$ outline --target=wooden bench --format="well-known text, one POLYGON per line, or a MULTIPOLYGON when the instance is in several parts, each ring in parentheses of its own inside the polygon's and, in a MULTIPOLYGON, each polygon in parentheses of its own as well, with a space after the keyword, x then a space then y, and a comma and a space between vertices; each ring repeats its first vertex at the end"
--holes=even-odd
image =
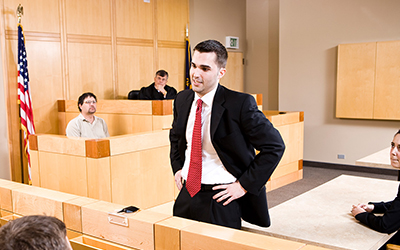
MULTIPOLYGON (((154 209, 141 210, 135 213, 123 214, 115 213, 125 207, 122 205, 88 198, 21 184, 13 186, 7 181, 0 180, 0 190, 7 190, 11 192, 11 198, 16 206, 12 207, 11 214, 0 217, 0 223, 6 223, 11 220, 23 216, 34 214, 47 214, 53 216, 63 211, 61 218, 66 225, 71 244, 75 249, 152 249, 163 250, 230 249, 246 249, 253 250, 257 249, 320 250, 324 249, 307 244, 258 234, 189 220, 154 211, 154 209), (44 202, 49 206, 44 206, 38 203, 44 202), (22 211, 17 207, 25 207, 22 211), (51 212, 54 207, 56 212, 51 212)), ((0 199, 0 207, 9 202, 8 199, 0 199)))

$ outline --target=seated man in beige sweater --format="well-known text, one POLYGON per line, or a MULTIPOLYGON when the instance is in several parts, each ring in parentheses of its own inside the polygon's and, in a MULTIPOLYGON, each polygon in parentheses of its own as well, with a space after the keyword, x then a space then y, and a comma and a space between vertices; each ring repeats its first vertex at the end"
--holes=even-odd
POLYGON ((78 100, 78 108, 80 112, 79 116, 71 120, 68 124, 66 130, 66 135, 73 137, 81 137, 97 139, 101 138, 110 137, 106 123, 103 119, 95 116, 97 97, 92 93, 88 92, 81 95, 78 100))

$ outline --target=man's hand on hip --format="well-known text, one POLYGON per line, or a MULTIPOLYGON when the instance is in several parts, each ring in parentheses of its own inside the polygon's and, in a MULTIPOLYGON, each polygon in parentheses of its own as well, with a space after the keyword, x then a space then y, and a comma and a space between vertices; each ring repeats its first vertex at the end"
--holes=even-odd
POLYGON ((183 185, 182 184, 182 170, 180 170, 176 172, 175 175, 175 180, 177 187, 179 191, 181 190, 183 185))
POLYGON ((230 184, 226 184, 220 185, 213 187, 213 190, 217 190, 221 189, 222 191, 213 196, 213 199, 217 200, 217 202, 222 202, 220 201, 227 200, 223 203, 224 207, 234 200, 239 198, 246 194, 247 191, 240 185, 239 181, 237 181, 230 184))

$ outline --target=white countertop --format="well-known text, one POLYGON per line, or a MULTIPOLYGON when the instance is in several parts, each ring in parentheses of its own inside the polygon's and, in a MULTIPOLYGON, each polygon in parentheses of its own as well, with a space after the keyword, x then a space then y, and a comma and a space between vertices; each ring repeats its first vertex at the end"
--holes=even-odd
POLYGON ((270 209, 271 225, 269 228, 263 228, 244 222, 242 227, 246 230, 302 242, 333 249, 349 249, 356 250, 377 249, 387 241, 391 236, 377 232, 359 223, 350 213, 353 204, 364 203, 370 201, 389 201, 396 198, 399 182, 387 180, 342 175, 311 190, 281 204, 270 209))

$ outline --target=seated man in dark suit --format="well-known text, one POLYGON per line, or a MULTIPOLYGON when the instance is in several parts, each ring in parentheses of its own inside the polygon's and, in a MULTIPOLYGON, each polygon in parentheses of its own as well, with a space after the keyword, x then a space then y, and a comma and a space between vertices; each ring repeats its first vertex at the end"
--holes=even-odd
POLYGON ((139 99, 142 100, 155 100, 174 99, 177 93, 176 89, 170 86, 166 85, 168 81, 168 73, 164 70, 159 70, 158 72, 157 70, 153 83, 147 87, 142 87, 140 90, 139 95, 139 99))

